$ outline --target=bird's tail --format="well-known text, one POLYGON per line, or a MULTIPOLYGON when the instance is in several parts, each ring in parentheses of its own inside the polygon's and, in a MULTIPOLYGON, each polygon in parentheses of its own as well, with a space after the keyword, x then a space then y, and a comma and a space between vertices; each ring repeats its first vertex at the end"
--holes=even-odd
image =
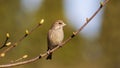
POLYGON ((52 53, 50 53, 47 57, 46 59, 49 60, 53 59, 52 58, 52 53))

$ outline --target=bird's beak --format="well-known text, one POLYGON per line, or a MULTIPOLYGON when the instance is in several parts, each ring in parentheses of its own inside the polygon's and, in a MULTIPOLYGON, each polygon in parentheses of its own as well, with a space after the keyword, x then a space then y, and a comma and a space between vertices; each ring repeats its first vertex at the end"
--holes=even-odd
POLYGON ((65 22, 64 24, 63 22, 63 26, 66 26, 65 22))

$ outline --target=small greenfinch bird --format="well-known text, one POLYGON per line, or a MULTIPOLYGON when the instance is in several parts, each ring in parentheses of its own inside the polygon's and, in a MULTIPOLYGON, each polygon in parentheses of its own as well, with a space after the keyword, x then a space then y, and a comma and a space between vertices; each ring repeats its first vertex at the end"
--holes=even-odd
MULTIPOLYGON (((66 24, 61 20, 57 20, 57 22, 56 20, 54 24, 53 22, 53 24, 49 30, 47 36, 48 47, 47 51, 48 51, 56 47, 57 45, 58 47, 58 43, 59 44, 63 41, 64 37, 64 33, 63 28, 66 24)), ((46 59, 49 60, 53 59, 52 58, 52 53, 50 53, 47 57, 46 59)))

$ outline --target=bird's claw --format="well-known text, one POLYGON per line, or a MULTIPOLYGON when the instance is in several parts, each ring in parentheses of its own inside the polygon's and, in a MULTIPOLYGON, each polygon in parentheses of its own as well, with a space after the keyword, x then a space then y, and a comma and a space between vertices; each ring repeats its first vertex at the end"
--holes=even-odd
POLYGON ((62 47, 62 45, 59 45, 59 47, 62 47))
POLYGON ((50 50, 48 50, 47 52, 48 56, 50 54, 50 50))

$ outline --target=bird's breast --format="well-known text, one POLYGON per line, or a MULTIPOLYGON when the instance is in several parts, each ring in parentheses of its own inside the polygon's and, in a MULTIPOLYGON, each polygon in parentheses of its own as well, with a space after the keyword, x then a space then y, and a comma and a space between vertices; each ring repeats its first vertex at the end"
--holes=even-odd
POLYGON ((51 31, 51 32, 50 36, 51 34, 50 39, 51 39, 50 42, 52 45, 57 45, 62 42, 64 36, 63 31, 64 30, 55 30, 51 31))

